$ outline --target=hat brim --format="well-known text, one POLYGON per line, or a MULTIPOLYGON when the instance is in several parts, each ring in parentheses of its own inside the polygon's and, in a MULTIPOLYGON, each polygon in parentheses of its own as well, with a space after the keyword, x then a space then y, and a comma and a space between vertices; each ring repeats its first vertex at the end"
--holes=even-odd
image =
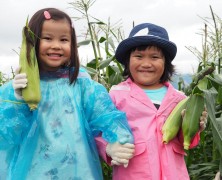
POLYGON ((157 46, 161 48, 164 52, 168 59, 171 61, 175 58, 177 52, 177 48, 175 44, 174 43, 170 41, 165 41, 167 40, 154 36, 138 36, 134 37, 128 38, 122 41, 118 46, 115 53, 116 60, 123 64, 129 60, 129 51, 133 48, 140 46, 156 45, 157 46))

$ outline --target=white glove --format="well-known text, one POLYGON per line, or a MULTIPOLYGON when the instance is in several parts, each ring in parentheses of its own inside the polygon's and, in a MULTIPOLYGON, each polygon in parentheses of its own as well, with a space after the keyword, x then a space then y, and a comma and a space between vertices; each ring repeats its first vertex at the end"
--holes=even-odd
POLYGON ((207 113, 206 107, 205 109, 202 113, 202 114, 200 118, 200 129, 199 129, 201 133, 206 127, 208 115, 208 111, 207 113))
POLYGON ((124 167, 127 167, 130 159, 133 157, 134 150, 135 148, 134 144, 127 143, 125 144, 121 144, 118 142, 112 144, 111 143, 107 143, 109 144, 106 146, 106 151, 107 155, 111 157, 112 159, 111 164, 114 165, 124 165, 124 167))
POLYGON ((221 180, 220 172, 218 171, 215 176, 214 180, 221 180))
POLYGON ((21 100, 23 99, 22 94, 22 93, 21 89, 26 87, 27 85, 27 78, 25 73, 23 73, 19 74, 19 72, 21 68, 22 67, 18 67, 15 71, 15 77, 14 77, 12 85, 13 85, 14 93, 15 96, 17 100, 21 100))

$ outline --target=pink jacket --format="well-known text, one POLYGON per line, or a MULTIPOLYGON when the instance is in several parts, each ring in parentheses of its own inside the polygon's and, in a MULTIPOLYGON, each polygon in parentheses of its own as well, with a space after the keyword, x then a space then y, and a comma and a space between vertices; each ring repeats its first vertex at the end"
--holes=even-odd
MULTIPOLYGON (((162 134, 161 129, 166 119, 172 110, 185 96, 182 92, 177 91, 169 82, 165 84, 168 88, 167 94, 163 100, 161 105, 158 110, 156 108, 141 88, 136 85, 129 79, 112 88, 110 92, 111 97, 117 108, 122 111, 126 112, 127 118, 135 139, 135 152, 134 157, 130 160, 127 168, 120 166, 113 166, 113 180, 188 180, 189 177, 184 159, 185 152, 184 152, 182 144, 182 138, 176 137, 166 145, 162 143, 162 134)), ((106 143, 101 139, 97 137, 97 143, 100 154, 108 163, 109 161, 105 153, 105 147, 106 143)), ((191 148, 197 145, 199 141, 199 134, 198 132, 191 144, 191 148)))

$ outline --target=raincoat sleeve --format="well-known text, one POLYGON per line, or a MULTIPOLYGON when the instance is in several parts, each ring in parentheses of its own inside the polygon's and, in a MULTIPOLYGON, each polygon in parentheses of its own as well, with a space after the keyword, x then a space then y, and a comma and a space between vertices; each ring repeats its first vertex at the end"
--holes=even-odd
POLYGON ((83 108, 85 117, 88 121, 92 132, 95 137, 101 135, 107 142, 112 143, 118 141, 121 143, 128 143, 126 142, 133 143, 134 141, 133 136, 127 121, 125 113, 118 110, 113 103, 105 87, 98 83, 88 78, 84 78, 82 86, 83 90, 82 96, 83 100, 83 108))
POLYGON ((7 149, 13 146, 20 144, 22 137, 22 132, 27 128, 29 124, 28 120, 31 114, 31 113, 28 108, 28 107, 24 101, 17 101, 14 95, 14 90, 12 86, 12 82, 9 82, 1 87, 0 90, 0 149, 7 149))
POLYGON ((22 141, 24 131, 28 128, 29 124, 30 111, 29 111, 28 107, 23 101, 19 101, 15 99, 14 94, 14 90, 12 86, 12 82, 11 81, 7 83, 0 87, 0 160, 1 164, 0 169, 0 179, 2 179, 4 175, 7 171, 7 166, 9 165, 10 161, 10 160, 15 152, 14 150, 17 148, 22 141))

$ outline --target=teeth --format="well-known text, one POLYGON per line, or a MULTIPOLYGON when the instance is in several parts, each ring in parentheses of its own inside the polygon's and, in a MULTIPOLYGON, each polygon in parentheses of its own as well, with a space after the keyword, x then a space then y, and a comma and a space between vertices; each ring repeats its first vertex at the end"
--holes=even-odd
POLYGON ((61 57, 61 55, 57 54, 49 54, 49 56, 61 57))

